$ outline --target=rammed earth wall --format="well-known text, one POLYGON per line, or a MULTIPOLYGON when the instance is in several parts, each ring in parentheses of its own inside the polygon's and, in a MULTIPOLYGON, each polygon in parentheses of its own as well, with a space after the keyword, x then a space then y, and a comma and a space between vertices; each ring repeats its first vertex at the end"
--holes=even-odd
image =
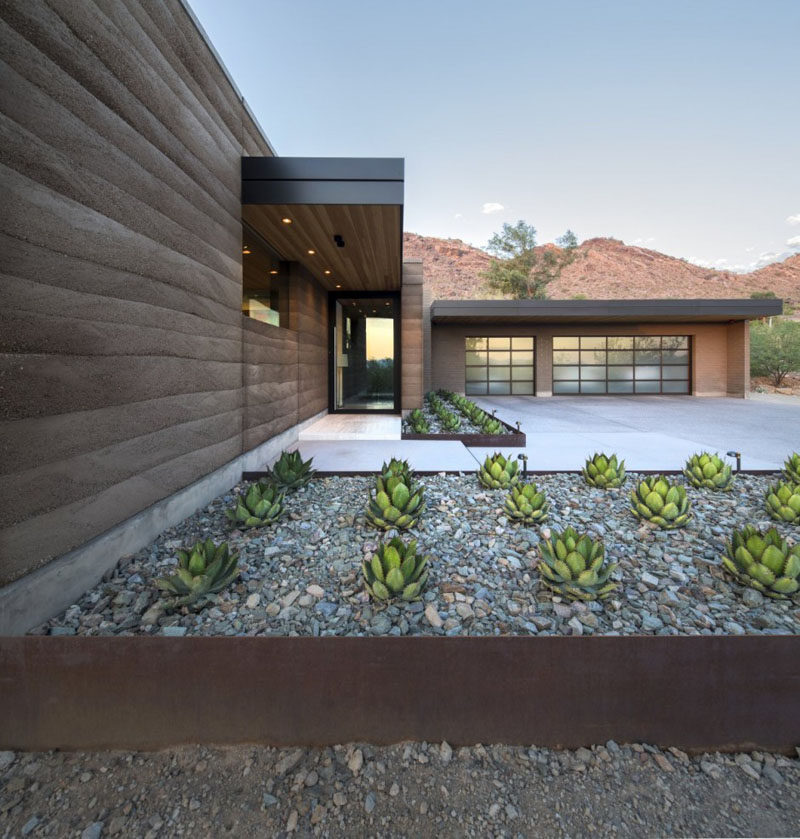
POLYGON ((326 297, 308 276, 294 276, 287 329, 249 321, 241 315, 240 156, 273 154, 271 149, 181 0, 119 0, 115 3, 32 0, 0 7, 0 43, 4 60, 1 109, 0 175, 5 186, 0 231, 3 276, 0 312, 0 584, 8 583, 70 551, 326 407, 326 297))

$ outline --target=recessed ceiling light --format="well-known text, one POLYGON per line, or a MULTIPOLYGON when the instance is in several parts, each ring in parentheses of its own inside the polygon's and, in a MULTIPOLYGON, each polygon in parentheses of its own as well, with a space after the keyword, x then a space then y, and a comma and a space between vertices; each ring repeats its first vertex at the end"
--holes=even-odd
POLYGON ((276 275, 279 273, 277 269, 271 269, 269 273, 272 275, 276 275))
POLYGON ((250 249, 246 246, 245 245, 242 251, 243 254, 249 254, 251 253, 250 249))
POLYGON ((325 269, 324 272, 325 275, 329 275, 331 274, 331 270, 329 269, 325 269))
POLYGON ((340 289, 342 287, 341 284, 336 284, 335 288, 340 289))
POLYGON ((287 217, 284 217, 280 220, 285 224, 291 224, 293 220, 287 217))
POLYGON ((307 253, 310 255, 313 255, 317 252, 313 249, 308 249, 307 253))

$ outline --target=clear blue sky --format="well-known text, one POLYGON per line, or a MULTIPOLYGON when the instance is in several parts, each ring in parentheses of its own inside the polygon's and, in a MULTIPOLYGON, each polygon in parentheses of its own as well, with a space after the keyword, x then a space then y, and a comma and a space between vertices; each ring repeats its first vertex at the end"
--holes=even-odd
POLYGON ((748 269, 800 249, 800 0, 564 0, 505 2, 310 0, 190 0, 195 12, 280 156, 398 156, 406 158, 405 229, 423 234, 459 238, 482 247, 503 222, 524 219, 538 228, 540 241, 551 241, 570 226, 580 239, 611 236, 705 264, 748 269))

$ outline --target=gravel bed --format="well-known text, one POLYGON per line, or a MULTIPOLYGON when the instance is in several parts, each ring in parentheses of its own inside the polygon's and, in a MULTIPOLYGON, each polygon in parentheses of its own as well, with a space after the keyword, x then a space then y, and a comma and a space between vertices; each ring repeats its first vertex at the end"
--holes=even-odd
MULTIPOLYGON (((384 535, 366 524, 362 511, 373 479, 365 477, 324 477, 287 497, 287 514, 272 528, 232 531, 223 511, 234 503, 234 491, 227 493, 131 557, 124 558, 98 585, 62 614, 32 631, 36 634, 67 635, 363 635, 688 635, 797 634, 800 630, 800 602, 774 601, 725 577, 718 557, 732 528, 751 523, 764 528, 774 524, 763 510, 763 493, 772 476, 739 475, 732 493, 715 494, 688 488, 694 514, 686 528, 665 532, 640 523, 628 510, 628 491, 638 476, 632 474, 622 490, 601 491, 587 487, 580 476, 561 473, 534 478, 551 500, 550 516, 544 527, 562 528, 568 524, 604 538, 607 555, 618 563, 619 590, 606 602, 564 603, 539 583, 535 568, 542 529, 510 524, 501 513, 505 492, 483 490, 474 474, 425 476, 427 508, 412 534, 432 557, 430 576, 422 601, 381 606, 370 601, 363 587, 360 565, 384 535), (240 579, 201 612, 160 613, 153 579, 174 569, 176 548, 207 537, 228 541, 241 552, 240 579)), ((799 529, 779 524, 778 528, 791 542, 800 536, 799 529)))
MULTIPOLYGON (((461 427, 456 431, 451 431, 443 428, 437 415, 431 410, 426 401, 421 409, 423 414, 428 422, 430 429, 428 433, 433 434, 485 434, 481 427, 473 423, 466 417, 453 405, 446 400, 442 400, 449 411, 459 417, 461 421, 461 427)), ((406 417, 403 421, 403 430, 407 433, 416 433, 406 417)), ((503 435, 513 433, 505 425, 501 425, 501 430, 495 433, 498 435, 503 435)))
POLYGON ((354 743, 324 748, 274 749, 260 746, 167 748, 158 752, 32 753, 0 752, 0 834, 4 837, 137 837, 300 836, 495 837, 792 836, 800 822, 800 760, 765 753, 688 755, 678 749, 660 749, 648 744, 619 745, 611 741, 603 745, 569 751, 496 745, 455 748, 447 744, 409 743, 380 747, 354 743))

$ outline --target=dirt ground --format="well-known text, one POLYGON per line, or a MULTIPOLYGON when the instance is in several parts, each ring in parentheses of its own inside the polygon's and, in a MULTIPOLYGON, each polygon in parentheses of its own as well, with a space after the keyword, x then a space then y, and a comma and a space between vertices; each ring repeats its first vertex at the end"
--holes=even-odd
POLYGON ((800 833, 800 760, 765 754, 688 756, 676 749, 662 751, 647 745, 619 746, 613 742, 573 752, 499 745, 452 749, 446 744, 405 743, 389 747, 351 745, 317 749, 224 748, 184 747, 153 753, 0 753, 0 837, 33 837, 213 837, 319 836, 336 837, 498 837, 791 836, 800 833))
POLYGON ((751 391, 771 393, 776 393, 788 395, 800 396, 800 372, 795 372, 787 375, 781 386, 776 388, 767 377, 753 377, 751 380, 751 391))

